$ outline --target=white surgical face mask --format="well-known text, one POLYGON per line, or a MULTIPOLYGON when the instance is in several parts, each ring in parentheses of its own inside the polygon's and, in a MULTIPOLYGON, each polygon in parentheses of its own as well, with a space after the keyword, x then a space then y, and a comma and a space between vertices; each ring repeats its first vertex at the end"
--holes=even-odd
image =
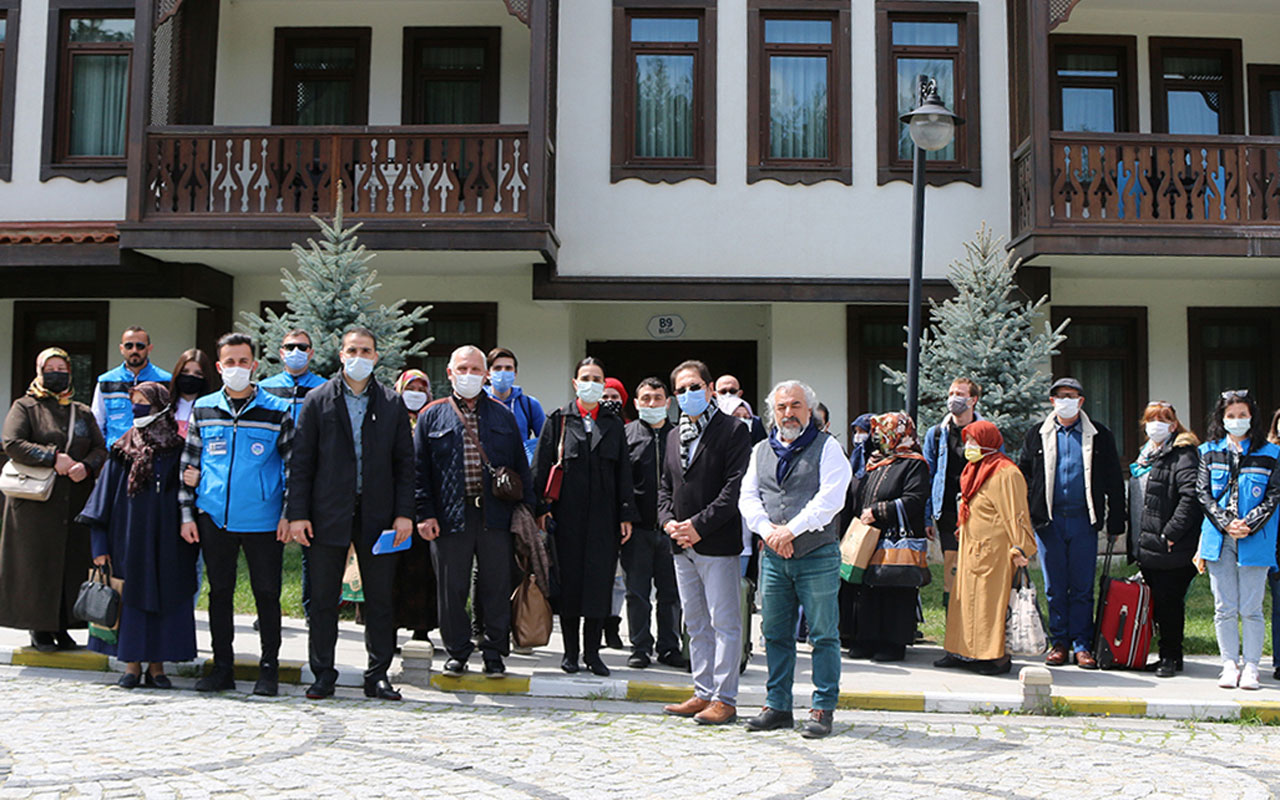
POLYGON ((372 373, 374 366, 374 360, 356 356, 343 359, 344 371, 346 375, 354 381, 358 382, 366 380, 372 373))
POLYGON ((135 418, 133 423, 136 428, 142 429, 148 426, 157 419, 162 416, 163 412, 158 412, 143 417, 135 418))
POLYGON ((603 382, 587 381, 575 381, 575 391, 577 396, 583 403, 592 404, 598 403, 603 396, 605 388, 603 382))
POLYGON ((640 419, 644 422, 650 425, 655 425, 665 420, 667 416, 667 411, 666 407, 660 406, 658 407, 639 407, 638 412, 640 419))
POLYGON ((1247 435, 1251 426, 1251 418, 1244 418, 1224 419, 1223 425, 1227 432, 1233 436, 1241 438, 1247 435))
POLYGON ((1150 440, 1158 445, 1166 441, 1171 434, 1173 427, 1171 423, 1155 420, 1146 423, 1145 429, 1147 436, 1150 440))
POLYGON ((864 433, 860 432, 853 435, 853 442, 859 445, 865 443, 869 437, 869 433, 864 433))
POLYGON ((477 374, 455 374, 451 376, 451 380, 454 390, 462 397, 469 400, 477 396, 483 388, 484 376, 477 374))
POLYGON ((427 403, 427 394, 424 392, 411 390, 407 390, 402 394, 402 398, 407 408, 411 411, 418 411, 427 403))
POLYGON ((1080 410, 1081 404, 1081 398, 1077 397, 1060 397, 1053 399, 1053 404, 1056 415, 1061 418, 1066 419, 1071 419, 1077 416, 1080 410))
POLYGON ((251 379, 251 373, 249 369, 241 367, 224 367, 221 371, 222 379, 225 386, 229 391, 238 392, 245 390, 249 386, 251 379))

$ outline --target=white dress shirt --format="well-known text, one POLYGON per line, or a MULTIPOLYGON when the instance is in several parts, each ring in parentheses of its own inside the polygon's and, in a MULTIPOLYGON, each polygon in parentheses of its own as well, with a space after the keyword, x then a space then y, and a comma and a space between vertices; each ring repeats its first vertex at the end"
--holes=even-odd
MULTIPOLYGON (((824 440, 820 464, 820 483, 818 492, 804 506, 800 511, 783 524, 797 537, 809 532, 823 530, 844 508, 848 487, 852 477, 850 464, 838 442, 828 435, 824 440)), ((760 495, 757 469, 757 455, 762 447, 770 447, 766 439, 754 448, 742 483, 739 501, 739 509, 745 523, 752 532, 764 536, 772 531, 772 525, 760 495)))

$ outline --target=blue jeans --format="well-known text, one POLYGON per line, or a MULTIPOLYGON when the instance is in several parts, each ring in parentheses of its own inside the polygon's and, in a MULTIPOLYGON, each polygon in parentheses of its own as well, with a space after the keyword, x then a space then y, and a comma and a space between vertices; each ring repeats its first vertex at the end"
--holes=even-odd
POLYGON ((793 708, 793 681, 796 662, 796 630, 799 606, 803 605, 808 620, 814 690, 811 707, 820 710, 834 710, 838 699, 841 668, 838 603, 840 556, 837 544, 831 542, 802 557, 785 559, 766 548, 761 559, 762 627, 766 642, 768 673, 766 704, 769 708, 786 712, 793 708))
POLYGON ((1071 647, 1076 652, 1093 650, 1093 589, 1097 559, 1098 535, 1086 515, 1064 517, 1058 516, 1035 535, 1042 563, 1049 615, 1049 629, 1051 644, 1071 647))

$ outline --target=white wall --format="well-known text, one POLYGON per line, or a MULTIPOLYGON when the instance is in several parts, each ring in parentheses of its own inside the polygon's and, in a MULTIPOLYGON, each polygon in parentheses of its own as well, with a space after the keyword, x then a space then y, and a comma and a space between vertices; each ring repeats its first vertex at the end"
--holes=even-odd
MULTIPOLYGON (((717 184, 692 179, 676 185, 652 185, 633 179, 610 185, 611 69, 611 4, 600 0, 562 0, 560 40, 557 230, 563 241, 558 267, 561 274, 585 275, 846 276, 905 277, 909 250, 911 191, 907 182, 876 187, 874 3, 852 2, 853 187, 830 181, 814 186, 784 186, 771 180, 746 185, 746 0, 720 0, 717 21, 717 184)), ((957 183, 928 190, 926 273, 940 277, 984 219, 999 231, 1007 231, 1009 214, 1007 83, 1005 15, 1003 0, 981 0, 980 53, 983 187, 957 183)))
POLYGON ((400 125, 401 119, 403 72, 403 28, 423 26, 501 26, 499 122, 516 125, 528 121, 530 29, 508 13, 502 0, 299 0, 224 0, 221 6, 214 122, 220 125, 271 125, 275 27, 317 26, 372 26, 369 123, 373 125, 400 125))
POLYGON ((5 75, 5 80, 16 80, 15 115, 13 133, 13 165, 11 182, 0 182, 0 221, 78 220, 120 220, 124 216, 126 183, 123 177, 99 183, 90 182, 78 183, 66 178, 57 178, 43 183, 39 181, 42 143, 44 139, 44 110, 46 39, 49 12, 47 0, 26 0, 22 3, 18 36, 18 60, 16 76, 5 75))
POLYGON ((118 350, 121 332, 132 325, 140 325, 147 330, 153 343, 151 360, 157 367, 170 371, 183 351, 196 346, 197 305, 185 300, 127 300, 111 300, 109 312, 107 354, 107 369, 117 366, 124 361, 118 350))
POLYGON ((770 353, 767 360, 768 370, 762 370, 762 385, 766 393, 776 383, 785 380, 798 380, 812 386, 820 402, 826 405, 830 413, 830 431, 847 448, 849 443, 848 428, 848 409, 846 307, 840 304, 780 303, 771 307, 770 353))

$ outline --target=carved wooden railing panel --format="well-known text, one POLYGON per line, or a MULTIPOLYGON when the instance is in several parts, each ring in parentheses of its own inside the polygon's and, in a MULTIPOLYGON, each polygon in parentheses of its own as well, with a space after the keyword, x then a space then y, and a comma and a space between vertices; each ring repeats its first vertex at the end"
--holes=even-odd
POLYGON ((452 220, 528 219, 529 168, 528 129, 520 126, 448 126, 376 128, 327 128, 282 127, 248 128, 178 126, 149 129, 146 135, 144 217, 239 217, 276 218, 333 214, 340 180, 344 188, 344 215, 357 218, 406 218, 452 220))
MULTIPOLYGON (((1194 137, 1159 134, 1087 134, 1055 132, 1050 135, 1049 196, 1039 202, 1048 202, 1052 226, 1083 224, 1207 226, 1280 225, 1280 139, 1236 136, 1194 137)), ((1022 178, 1015 165, 1015 209, 1022 178)))
POLYGON ((1029 140, 1023 143, 1013 154, 1012 163, 1013 236, 1017 237, 1023 233, 1031 230, 1035 222, 1034 174, 1029 140))

